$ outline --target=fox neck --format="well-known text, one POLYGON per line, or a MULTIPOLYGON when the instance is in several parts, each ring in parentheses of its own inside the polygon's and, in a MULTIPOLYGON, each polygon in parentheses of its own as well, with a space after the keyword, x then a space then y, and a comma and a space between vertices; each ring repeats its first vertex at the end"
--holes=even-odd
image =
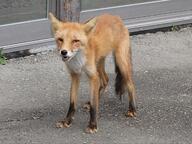
POLYGON ((86 61, 86 60, 83 50, 79 50, 75 55, 76 56, 73 56, 70 60, 65 62, 66 65, 69 70, 69 71, 74 73, 79 74, 81 73, 86 61))

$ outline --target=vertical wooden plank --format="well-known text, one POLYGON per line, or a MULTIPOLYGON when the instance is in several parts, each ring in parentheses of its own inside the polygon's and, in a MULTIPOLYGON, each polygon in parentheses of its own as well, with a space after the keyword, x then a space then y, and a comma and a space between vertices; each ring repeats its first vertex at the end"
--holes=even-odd
POLYGON ((61 16, 60 18, 65 21, 78 22, 79 22, 80 16, 80 0, 63 0, 63 3, 62 1, 61 6, 64 8, 61 8, 61 13, 60 17, 61 16))

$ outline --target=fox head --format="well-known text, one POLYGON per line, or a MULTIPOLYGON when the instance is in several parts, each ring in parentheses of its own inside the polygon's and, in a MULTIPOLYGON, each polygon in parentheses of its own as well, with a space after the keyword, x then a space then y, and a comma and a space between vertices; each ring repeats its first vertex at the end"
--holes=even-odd
POLYGON ((51 22, 52 31, 54 35, 56 41, 57 47, 64 61, 68 61, 80 51, 84 50, 87 47, 88 43, 88 37, 87 37, 93 28, 95 27, 97 19, 96 17, 83 24, 71 22, 64 22, 60 21, 51 13, 49 13, 49 17, 51 22))

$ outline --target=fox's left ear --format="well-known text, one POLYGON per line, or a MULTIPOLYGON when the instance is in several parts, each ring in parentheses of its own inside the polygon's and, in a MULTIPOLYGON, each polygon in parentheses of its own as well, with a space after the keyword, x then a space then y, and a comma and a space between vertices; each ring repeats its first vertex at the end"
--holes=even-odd
POLYGON ((84 23, 83 27, 85 32, 88 33, 95 27, 97 21, 97 17, 95 17, 91 19, 84 23))

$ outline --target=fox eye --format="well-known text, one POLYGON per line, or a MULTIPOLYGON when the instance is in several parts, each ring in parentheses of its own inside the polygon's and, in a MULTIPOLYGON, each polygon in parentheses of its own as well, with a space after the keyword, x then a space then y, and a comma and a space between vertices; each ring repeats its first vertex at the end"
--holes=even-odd
POLYGON ((57 40, 62 43, 63 43, 63 39, 62 38, 58 38, 57 40))
POLYGON ((72 43, 76 43, 81 41, 76 39, 72 41, 72 43))

